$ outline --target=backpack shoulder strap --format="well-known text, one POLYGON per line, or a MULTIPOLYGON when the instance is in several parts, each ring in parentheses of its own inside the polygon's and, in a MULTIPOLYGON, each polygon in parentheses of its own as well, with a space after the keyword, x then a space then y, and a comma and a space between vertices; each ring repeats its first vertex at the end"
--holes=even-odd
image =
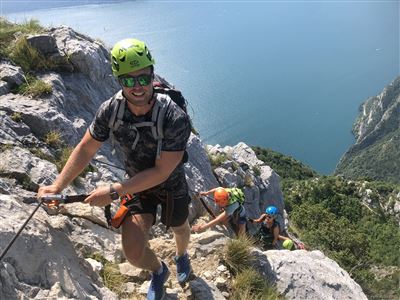
POLYGON ((123 124, 123 121, 122 121, 125 108, 126 102, 125 98, 122 95, 122 91, 120 91, 114 95, 111 100, 112 111, 108 124, 109 130, 110 128, 109 135, 113 147, 112 154, 116 153, 115 152, 115 148, 114 133, 119 127, 119 126, 123 124))
POLYGON ((152 121, 154 125, 151 130, 152 130, 153 137, 157 140, 157 158, 159 158, 161 154, 162 141, 164 137, 163 125, 165 116, 167 109, 170 104, 171 100, 166 94, 158 94, 157 92, 156 96, 156 100, 153 108, 152 115, 152 121))
POLYGON ((125 98, 122 96, 122 92, 120 91, 114 95, 111 100, 112 109, 112 113, 108 123, 108 127, 113 131, 117 130, 120 125, 122 124, 122 120, 126 102, 125 98))

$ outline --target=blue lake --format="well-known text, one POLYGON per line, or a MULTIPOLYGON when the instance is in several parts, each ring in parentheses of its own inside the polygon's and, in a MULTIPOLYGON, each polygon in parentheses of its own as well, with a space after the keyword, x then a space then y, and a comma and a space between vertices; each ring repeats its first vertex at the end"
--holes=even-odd
POLYGON ((300 160, 324 174, 332 173, 341 156, 354 141, 351 132, 352 125, 358 113, 358 106, 369 97, 376 95, 399 74, 399 1, 169 1, 15 1, 0 1, 1 15, 12 21, 21 21, 31 18, 38 19, 43 25, 50 26, 65 24, 80 32, 101 40, 109 47, 119 40, 129 37, 136 37, 147 42, 156 60, 156 71, 181 89, 190 103, 195 126, 206 144, 233 145, 241 141, 248 144, 271 148, 300 160))

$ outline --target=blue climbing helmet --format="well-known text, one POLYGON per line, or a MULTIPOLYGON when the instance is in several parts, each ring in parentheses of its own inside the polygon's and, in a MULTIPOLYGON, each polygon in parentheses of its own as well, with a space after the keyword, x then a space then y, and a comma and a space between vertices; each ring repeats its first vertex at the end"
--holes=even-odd
POLYGON ((265 213, 269 215, 276 216, 278 211, 278 209, 274 206, 268 206, 265 211, 265 213))

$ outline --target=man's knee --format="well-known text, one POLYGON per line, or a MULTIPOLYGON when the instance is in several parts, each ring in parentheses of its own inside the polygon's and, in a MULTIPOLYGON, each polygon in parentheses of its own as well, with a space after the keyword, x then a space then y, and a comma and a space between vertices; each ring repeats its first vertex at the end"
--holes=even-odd
POLYGON ((122 244, 123 250, 128 261, 134 265, 137 265, 141 260, 143 256, 145 250, 148 245, 148 233, 151 227, 152 223, 152 217, 150 218, 146 216, 135 215, 127 218, 124 222, 122 226, 122 244))
POLYGON ((190 234, 190 228, 187 218, 186 220, 182 225, 174 227, 171 227, 175 235, 185 235, 190 234))
POLYGON ((125 245, 125 247, 123 244, 123 250, 126 258, 132 265, 137 266, 139 265, 141 261, 144 254, 145 249, 146 245, 140 244, 138 244, 134 246, 125 245))

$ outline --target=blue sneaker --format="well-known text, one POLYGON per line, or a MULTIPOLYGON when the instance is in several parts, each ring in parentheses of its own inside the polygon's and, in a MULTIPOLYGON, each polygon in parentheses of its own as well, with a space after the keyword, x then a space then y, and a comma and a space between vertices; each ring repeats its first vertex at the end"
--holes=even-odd
POLYGON ((192 270, 189 257, 187 253, 183 254, 185 255, 179 256, 175 256, 174 259, 176 263, 177 271, 177 279, 179 283, 181 285, 188 281, 189 278, 192 272, 192 270))
POLYGON ((161 300, 165 297, 165 292, 164 285, 168 278, 170 274, 169 270, 165 263, 163 262, 162 261, 163 270, 161 274, 152 273, 152 278, 150 286, 148 290, 147 296, 147 300, 161 300))

